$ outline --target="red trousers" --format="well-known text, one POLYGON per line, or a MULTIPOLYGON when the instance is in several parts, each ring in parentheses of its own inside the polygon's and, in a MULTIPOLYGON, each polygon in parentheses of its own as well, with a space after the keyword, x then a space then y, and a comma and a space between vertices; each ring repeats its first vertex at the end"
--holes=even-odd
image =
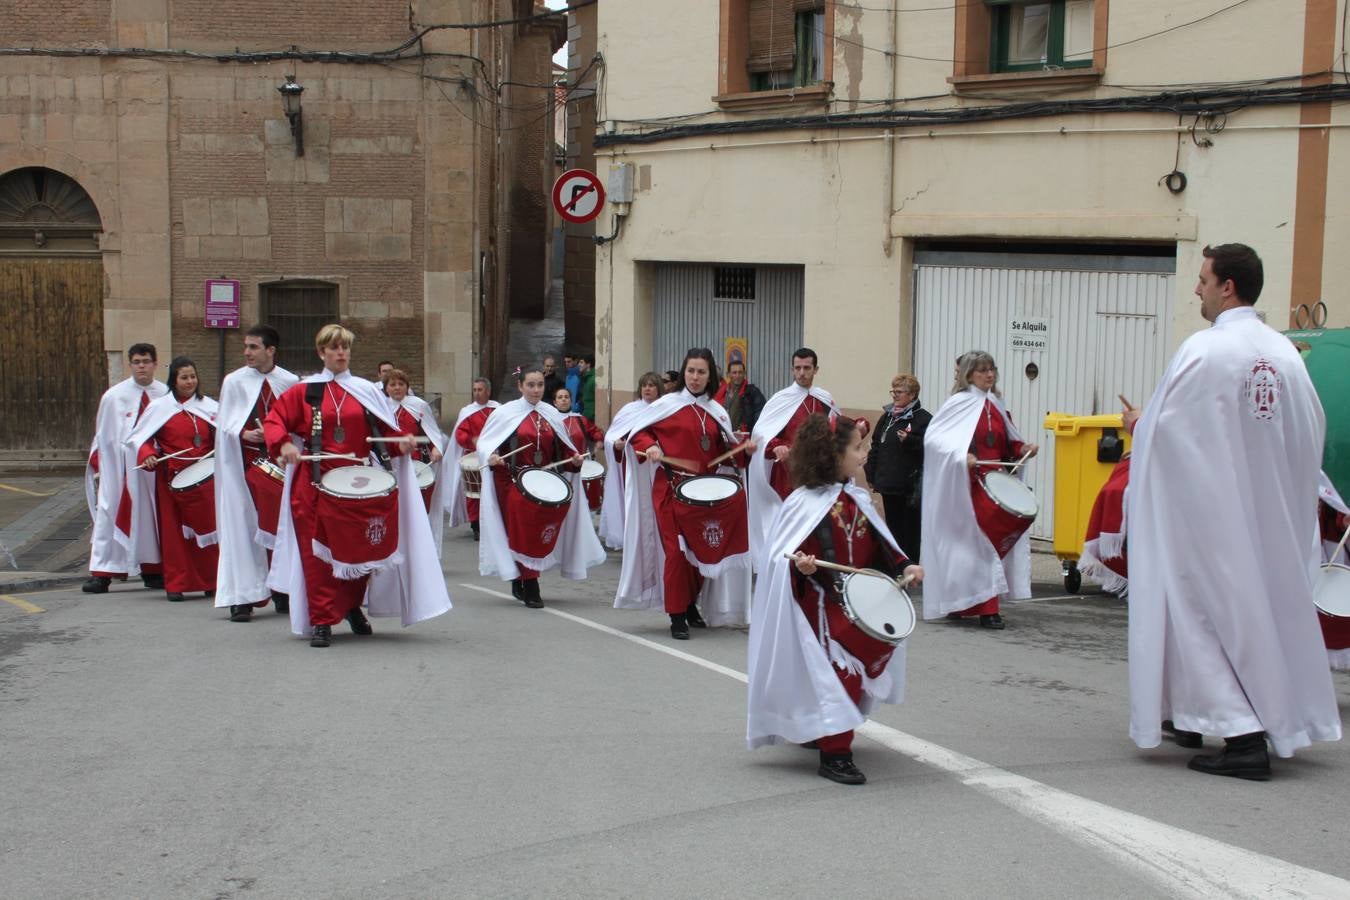
POLYGON ((995 615, 999 614, 999 598, 995 596, 984 602, 961 611, 960 614, 963 617, 990 615, 995 615))
POLYGON ((479 506, 480 502, 478 498, 465 498, 467 520, 471 523, 475 523, 479 521, 479 506))
POLYGON ((664 555, 663 581, 665 610, 668 614, 684 614, 696 601, 704 580, 698 569, 687 561, 679 544, 679 531, 675 518, 675 505, 679 502, 675 499, 673 489, 662 471, 654 478, 653 497, 656 518, 664 555))
MULTIPOLYGON (((177 504, 169 486, 170 478, 167 470, 156 473, 155 479, 160 543, 166 593, 179 593, 213 591, 216 586, 219 547, 215 545, 204 548, 198 547, 195 540, 184 537, 177 504)), ((148 568, 142 565, 143 572, 148 568)))
POLYGON ((330 565, 314 556, 311 543, 315 533, 316 503, 315 488, 302 472, 293 482, 290 502, 294 528, 305 578, 310 625, 333 625, 341 623, 347 615, 360 606, 364 598, 369 575, 352 580, 339 579, 334 576, 330 565))

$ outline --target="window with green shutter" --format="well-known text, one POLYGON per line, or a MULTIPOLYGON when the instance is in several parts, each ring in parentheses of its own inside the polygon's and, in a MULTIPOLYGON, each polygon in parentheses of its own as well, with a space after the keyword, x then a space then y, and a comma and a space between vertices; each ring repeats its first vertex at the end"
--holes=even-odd
POLYGON ((1039 71, 1091 66, 1093 61, 1093 34, 1094 0, 985 0, 991 11, 992 23, 991 69, 996 72, 1039 71))

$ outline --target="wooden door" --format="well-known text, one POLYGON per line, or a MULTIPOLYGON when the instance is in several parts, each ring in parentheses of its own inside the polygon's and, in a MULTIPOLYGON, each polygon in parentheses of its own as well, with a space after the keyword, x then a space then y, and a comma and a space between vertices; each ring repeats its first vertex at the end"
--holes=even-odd
POLYGON ((0 449, 87 449, 92 437, 99 398, 108 385, 103 342, 103 269, 100 257, 0 257, 0 449))

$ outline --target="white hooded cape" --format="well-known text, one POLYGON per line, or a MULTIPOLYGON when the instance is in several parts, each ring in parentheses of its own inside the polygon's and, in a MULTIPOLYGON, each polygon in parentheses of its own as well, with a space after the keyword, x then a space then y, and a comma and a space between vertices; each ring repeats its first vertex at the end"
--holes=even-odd
POLYGON ((450 446, 455 444, 451 436, 441 430, 435 412, 425 400, 415 396, 410 392, 399 405, 414 418, 442 457, 433 467, 435 479, 428 517, 431 527, 433 540, 438 559, 442 553, 445 512, 450 490, 448 483, 458 479, 459 474, 457 461, 453 469, 448 465, 450 446))
MULTIPOLYGON (((614 608, 664 610, 664 555, 653 500, 655 465, 639 461, 631 442, 625 443, 624 531, 622 567, 614 608)), ((707 575, 696 602, 708 625, 744 624, 750 621, 751 579, 749 559, 735 561, 735 566, 725 566, 719 574, 707 575)), ((694 396, 684 389, 665 395, 643 408, 628 430, 630 435, 666 418, 686 406, 696 404, 716 420, 726 441, 734 445, 734 438, 729 417, 724 408, 706 395, 694 396)))
MULTIPOLYGON (((411 456, 404 454, 391 457, 398 486, 399 555, 402 561, 371 574, 364 601, 370 615, 380 617, 398 616, 405 627, 445 613, 453 607, 432 541, 431 529, 421 498, 411 456)), ((295 635, 308 636, 311 632, 306 585, 290 505, 290 493, 298 471, 306 470, 301 477, 308 477, 307 462, 287 466, 275 548, 268 586, 289 595, 291 629, 295 635)), ((335 381, 389 429, 398 429, 395 404, 374 383, 346 372, 336 376, 328 370, 302 379, 301 383, 335 381)), ((292 434, 292 440, 303 447, 303 437, 292 434)))
POLYGON ((605 545, 614 550, 621 550, 623 546, 625 497, 624 492, 624 467, 618 465, 613 452, 615 442, 627 436, 631 430, 631 425, 651 403, 639 398, 626 404, 618 411, 605 434, 603 443, 604 459, 606 470, 598 533, 605 545))
MULTIPOLYGON (((125 442, 123 450, 124 475, 129 481, 143 475, 151 476, 148 492, 132 492, 131 533, 117 531, 117 538, 138 562, 157 562, 159 555, 157 497, 154 487, 155 472, 138 468, 137 458, 140 447, 149 440, 177 413, 186 412, 201 421, 203 429, 214 427, 219 407, 215 399, 191 397, 181 405, 171 393, 166 393, 149 404, 125 442), (154 548, 154 559, 148 551, 149 546, 154 548)), ((198 547, 204 548, 217 543, 217 531, 204 535, 194 532, 184 523, 181 531, 185 539, 194 540, 198 547)), ((199 453, 189 453, 176 459, 193 460, 203 457, 209 451, 204 449, 199 453)))
POLYGON ((585 579, 587 569, 605 562, 606 554, 595 534, 584 492, 575 488, 558 540, 549 556, 542 558, 528 557, 510 550, 492 469, 486 467, 487 459, 507 442, 527 415, 538 412, 552 428, 556 438, 572 451, 578 452, 567 433, 563 416, 554 406, 545 403, 531 404, 522 397, 498 407, 489 417, 476 445, 478 457, 484 466, 480 499, 480 574, 510 581, 520 577, 518 562, 541 573, 558 565, 563 577, 572 580, 585 579))
MULTIPOLYGON (((783 556, 796 551, 830 510, 840 491, 838 484, 819 488, 797 488, 788 498, 771 524, 771 539, 757 579, 748 649, 748 709, 747 744, 750 749, 769 744, 806 742, 857 728, 878 701, 893 704, 903 702, 905 686, 906 642, 899 643, 882 675, 872 680, 864 674, 862 703, 854 704, 838 678, 832 659, 856 671, 862 665, 832 639, 826 648, 797 603, 791 587, 792 563, 783 556)), ((873 528, 893 548, 899 549, 864 489, 850 483, 844 487, 868 518, 873 528)))
MULTIPOLYGON (((118 540, 115 521, 124 484, 128 484, 124 448, 125 442, 134 427, 142 396, 148 393, 152 401, 167 394, 169 389, 163 382, 153 381, 144 388, 129 378, 109 388, 100 400, 91 452, 97 450, 99 458, 99 476, 95 490, 92 466, 86 466, 86 499, 95 494, 91 507, 93 530, 91 540, 90 571, 138 574, 140 561, 129 553, 127 543, 118 540)), ((129 491, 144 509, 154 495, 154 474, 145 470, 135 470, 129 491)), ((157 537, 143 551, 150 555, 146 562, 159 562, 157 537)), ((152 516, 148 521, 151 536, 157 535, 152 516)))
POLYGON ((485 408, 496 408, 501 405, 493 399, 486 404, 470 403, 461 409, 450 432, 449 449, 445 453, 445 472, 450 481, 446 488, 445 507, 449 515, 451 527, 457 527, 468 522, 465 491, 461 474, 460 461, 466 452, 454 438, 454 434, 462 423, 471 415, 485 408))
POLYGON ((748 468, 747 485, 751 557, 757 572, 766 545, 771 539, 770 525, 783 502, 770 483, 771 466, 780 464, 768 459, 768 445, 786 426, 808 395, 825 403, 832 419, 840 413, 830 393, 814 385, 809 391, 794 382, 773 395, 766 403, 752 431, 752 437, 757 446, 748 468))
MULTIPOLYGON (((1030 598, 1030 528, 1002 560, 975 518, 966 457, 986 400, 991 401, 1002 418, 1010 440, 1023 441, 999 397, 972 387, 948 398, 929 423, 924 439, 924 455, 922 521, 922 562, 925 572, 923 607, 924 618, 930 620, 970 608, 997 595, 1001 600, 1030 598)), ((1024 478, 1025 467, 1016 476, 1024 478)))
POLYGON ((1130 735, 1140 748, 1160 744, 1160 721, 1171 718, 1178 728, 1226 737, 1265 730, 1278 756, 1285 757, 1314 740, 1335 740, 1341 736, 1340 717, 1311 596, 1317 543, 1315 508, 1325 426, 1323 412, 1298 352, 1287 339, 1260 322, 1250 306, 1222 312, 1211 328, 1187 338, 1170 363, 1134 432, 1128 517, 1131 588, 1129 620, 1130 735))
POLYGON ((273 538, 259 530, 257 510, 244 476, 245 467, 240 434, 259 426, 252 418, 265 380, 276 398, 299 380, 295 375, 281 367, 273 367, 266 375, 246 365, 226 376, 222 383, 216 434, 215 503, 219 553, 215 602, 217 608, 255 603, 269 598, 267 549, 272 549, 273 538))

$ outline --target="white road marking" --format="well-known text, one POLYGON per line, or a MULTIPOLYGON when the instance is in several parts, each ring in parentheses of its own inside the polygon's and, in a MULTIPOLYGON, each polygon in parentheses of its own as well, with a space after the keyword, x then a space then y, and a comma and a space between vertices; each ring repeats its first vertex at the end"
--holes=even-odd
MULTIPOLYGON (((882 724, 870 720, 857 729, 858 733, 918 762, 944 772, 1023 815, 1102 855, 1173 896, 1201 898, 1324 898, 1350 898, 1350 881, 1117 809, 1007 771, 882 724)), ((663 653, 744 683, 748 681, 746 674, 674 648, 569 613, 546 607, 543 611, 601 632, 663 653)), ((461 587, 504 599, 515 599, 509 594, 462 582, 461 587)))

